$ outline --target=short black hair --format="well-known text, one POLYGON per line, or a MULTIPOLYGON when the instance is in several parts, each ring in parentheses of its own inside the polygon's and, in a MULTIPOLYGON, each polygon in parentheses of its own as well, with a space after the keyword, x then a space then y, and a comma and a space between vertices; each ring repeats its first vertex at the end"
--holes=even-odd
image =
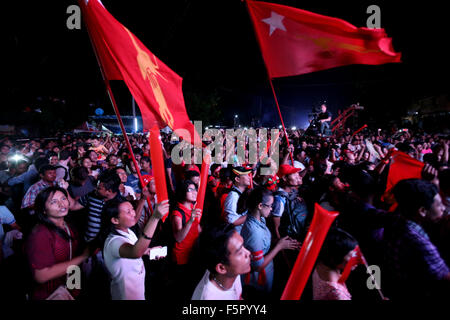
POLYGON ((140 160, 140 161, 144 161, 148 163, 151 163, 150 157, 146 156, 142 156, 140 160))
POLYGON ((77 166, 72 169, 72 177, 77 180, 80 181, 84 181, 88 178, 89 174, 88 169, 82 166, 77 166))
POLYGON ((110 154, 106 157, 105 161, 106 159, 106 162, 110 162, 108 161, 112 158, 110 157, 114 157, 118 158, 118 156, 114 154, 110 154))
POLYGON ((47 154, 47 158, 49 159, 54 156, 58 157, 58 154, 57 153, 53 151, 49 151, 47 154))
POLYGON ((191 170, 189 170, 185 172, 184 176, 186 180, 190 180, 194 177, 199 177, 200 175, 197 171, 191 170))
POLYGON ((193 185, 197 187, 195 183, 190 180, 184 180, 179 184, 177 184, 177 186, 175 194, 175 198, 178 202, 182 202, 185 201, 187 191, 190 185, 193 185))
POLYGON ((357 246, 358 244, 354 237, 345 231, 341 229, 337 228, 331 228, 328 233, 320 251, 317 261, 319 261, 329 268, 334 269, 343 262, 345 256, 357 246))
POLYGON ((114 192, 119 192, 119 187, 121 183, 121 181, 119 175, 115 172, 114 168, 113 170, 107 170, 101 173, 98 180, 99 182, 103 183, 105 189, 114 192))
POLYGON ((257 187, 251 191, 246 202, 249 212, 255 210, 257 206, 261 203, 263 203, 267 202, 270 197, 273 197, 273 193, 265 188, 261 187, 257 187))
POLYGON ((42 166, 39 170, 39 174, 40 174, 44 175, 46 171, 55 170, 56 170, 56 167, 52 165, 48 164, 46 164, 42 166))
POLYGON ((427 210, 431 208, 435 197, 438 192, 437 186, 430 182, 419 179, 406 179, 398 182, 394 187, 392 192, 398 204, 398 208, 401 214, 407 218, 412 218, 421 207, 423 207, 427 210))
POLYGON ((71 155, 71 151, 68 150, 68 149, 64 149, 60 151, 59 155, 59 159, 62 160, 67 160, 71 155))
POLYGON ((217 264, 221 263, 225 265, 229 265, 229 255, 228 246, 229 240, 233 235, 236 232, 233 225, 231 224, 222 223, 222 224, 215 226, 211 226, 205 229, 201 234, 199 238, 199 247, 201 254, 203 262, 208 270, 212 273, 216 273, 216 268, 217 264))

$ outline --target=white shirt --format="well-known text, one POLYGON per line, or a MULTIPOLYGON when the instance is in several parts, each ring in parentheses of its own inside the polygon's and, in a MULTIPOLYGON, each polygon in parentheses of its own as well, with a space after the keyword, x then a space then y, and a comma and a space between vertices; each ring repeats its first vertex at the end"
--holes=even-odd
POLYGON ((205 274, 198 284, 195 289, 191 300, 242 300, 242 287, 241 283, 240 276, 237 276, 231 288, 227 290, 220 289, 209 279, 210 273, 207 269, 205 274))
POLYGON ((111 295, 113 300, 145 300, 145 269, 143 261, 141 258, 135 259, 124 258, 120 257, 119 250, 121 246, 125 243, 135 244, 138 240, 134 232, 128 229, 128 233, 118 230, 116 230, 120 235, 110 233, 105 242, 103 253, 106 267, 110 274, 111 278, 111 295))
MULTIPOLYGON (((247 214, 247 212, 246 211, 241 214, 237 213, 237 207, 238 201, 242 192, 239 191, 239 193, 232 191, 234 192, 229 192, 225 200, 224 205, 224 211, 226 214, 226 219, 228 223, 232 224, 237 220, 243 216, 247 214)), ((243 225, 241 224, 242 225, 235 226, 235 229, 239 234, 241 230, 243 225)), ((234 185, 233 189, 238 190, 234 185)))

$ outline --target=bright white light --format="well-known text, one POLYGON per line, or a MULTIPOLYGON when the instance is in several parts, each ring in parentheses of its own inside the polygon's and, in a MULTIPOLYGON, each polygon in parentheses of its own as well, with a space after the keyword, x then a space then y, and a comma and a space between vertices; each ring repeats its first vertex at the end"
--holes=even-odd
POLYGON ((206 127, 204 128, 207 130, 210 128, 206 127))
POLYGON ((238 115, 235 115, 235 118, 238 118, 238 115))
POLYGON ((21 160, 25 160, 24 156, 23 156, 19 154, 15 154, 10 158, 12 161, 16 161, 17 162, 21 160))
POLYGON ((138 130, 138 124, 136 116, 134 119, 134 131, 137 132, 138 130))
POLYGON ((279 125, 278 128, 281 129, 282 127, 282 125, 279 125))
POLYGON ((244 130, 247 130, 247 127, 244 127, 244 130))
POLYGON ((298 129, 294 126, 290 129, 294 130, 298 129))

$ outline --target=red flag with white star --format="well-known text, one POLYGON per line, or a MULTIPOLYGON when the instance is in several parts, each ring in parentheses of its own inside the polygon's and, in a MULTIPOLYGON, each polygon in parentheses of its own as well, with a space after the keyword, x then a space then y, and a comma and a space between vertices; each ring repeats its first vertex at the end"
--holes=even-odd
POLYGON ((270 78, 291 76, 309 73, 336 67, 353 64, 378 65, 388 63, 400 62, 401 54, 394 51, 391 42, 383 29, 358 28, 343 20, 287 6, 257 1, 247 0, 249 12, 261 49, 262 53, 270 78))

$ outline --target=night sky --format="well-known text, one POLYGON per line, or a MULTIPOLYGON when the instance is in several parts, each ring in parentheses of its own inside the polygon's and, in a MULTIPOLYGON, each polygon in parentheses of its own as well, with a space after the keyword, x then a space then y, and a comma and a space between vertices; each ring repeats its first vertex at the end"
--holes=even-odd
MULTIPOLYGON (((359 27, 365 26, 368 15, 365 11, 370 4, 377 4, 381 9, 381 24, 393 41, 394 50, 402 53, 403 63, 378 66, 347 66, 299 76, 273 80, 287 125, 304 127, 310 110, 325 101, 335 116, 337 111, 357 102, 366 107, 364 117, 395 117, 401 115, 410 104, 420 98, 448 93, 449 56, 445 46, 448 41, 448 13, 441 4, 429 2, 387 1, 306 1, 280 0, 275 2, 343 19, 359 27)), ((160 59, 183 78, 183 91, 204 94, 215 92, 220 98, 219 107, 224 115, 224 124, 229 123, 236 112, 240 115, 241 123, 247 125, 252 117, 260 118, 262 125, 278 125, 279 123, 262 59, 245 5, 239 0, 192 1, 184 0, 128 1, 103 0, 103 4, 112 15, 129 29, 160 59)), ((37 97, 55 96, 72 102, 92 116, 96 107, 102 107, 106 114, 113 114, 85 27, 80 30, 68 30, 66 8, 77 1, 7 1, 3 3, 2 17, 6 58, 2 69, 5 80, 2 109, 9 108, 20 113, 26 106, 35 107, 37 97)), ((122 114, 131 114, 131 97, 125 89, 118 86, 116 94, 122 114)), ((197 120, 189 111, 189 99, 185 101, 191 120, 197 120)))

